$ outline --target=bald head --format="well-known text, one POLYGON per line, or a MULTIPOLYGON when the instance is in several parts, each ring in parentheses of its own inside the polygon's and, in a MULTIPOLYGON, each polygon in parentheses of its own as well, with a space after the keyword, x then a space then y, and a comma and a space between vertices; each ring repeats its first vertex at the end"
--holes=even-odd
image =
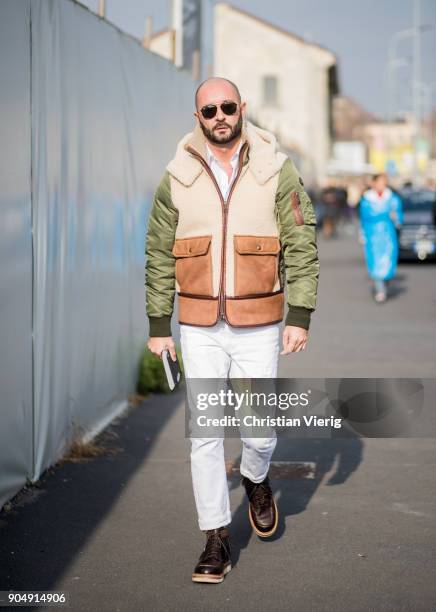
POLYGON ((202 82, 197 89, 195 97, 196 109, 194 114, 204 135, 209 142, 229 149, 235 145, 241 134, 246 106, 246 102, 241 102, 241 97, 237 86, 229 80, 221 77, 212 77, 202 82), (210 107, 210 112, 205 115, 200 111, 206 106, 210 107), (230 102, 234 104, 225 105, 230 102))
POLYGON ((210 77, 202 82, 198 87, 195 94, 195 102, 196 108, 201 108, 210 102, 210 100, 217 99, 227 99, 236 101, 240 103, 241 99, 240 93, 236 85, 230 80, 220 77, 210 77))

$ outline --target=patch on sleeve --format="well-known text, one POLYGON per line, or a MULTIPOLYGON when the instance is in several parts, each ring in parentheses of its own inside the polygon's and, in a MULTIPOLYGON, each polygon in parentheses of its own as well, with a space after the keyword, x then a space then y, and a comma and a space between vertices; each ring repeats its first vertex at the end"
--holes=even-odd
POLYGON ((293 211, 295 221, 297 225, 304 225, 304 220, 303 215, 301 209, 300 197, 297 191, 292 191, 290 195, 291 202, 291 206, 293 211))
POLYGON ((304 185, 304 183, 300 175, 299 180, 300 183, 303 187, 304 185))

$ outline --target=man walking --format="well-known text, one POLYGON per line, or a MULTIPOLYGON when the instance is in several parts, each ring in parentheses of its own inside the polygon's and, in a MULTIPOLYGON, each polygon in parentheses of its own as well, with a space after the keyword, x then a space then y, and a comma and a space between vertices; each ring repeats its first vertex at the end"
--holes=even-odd
MULTIPOLYGON (((284 315, 284 288, 286 284, 288 308, 283 335, 283 355, 305 350, 311 313, 315 309, 319 269, 315 232, 316 220, 311 202, 293 162, 278 150, 274 135, 245 120, 246 107, 235 84, 226 79, 214 77, 202 82, 195 95, 196 128, 181 139, 155 193, 148 227, 146 247, 146 302, 150 328, 149 349, 159 357, 166 347, 175 360, 175 350, 170 323, 177 292, 182 355, 186 378, 276 377, 280 347, 280 324, 284 315)), ((228 488, 225 467, 223 438, 196 438, 191 438, 191 472, 199 526, 206 534, 206 543, 191 578, 197 582, 221 582, 231 567, 230 540, 227 528, 231 520, 228 488)), ((258 537, 270 537, 277 529, 278 513, 268 478, 269 463, 278 439, 274 438, 244 438, 240 471, 249 502, 249 520, 258 537)))

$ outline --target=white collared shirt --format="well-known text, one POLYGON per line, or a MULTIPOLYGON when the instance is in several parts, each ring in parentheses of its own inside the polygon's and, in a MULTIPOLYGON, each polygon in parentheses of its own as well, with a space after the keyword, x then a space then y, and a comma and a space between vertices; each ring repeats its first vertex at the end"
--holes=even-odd
POLYGON ((241 139, 237 148, 230 161, 233 170, 230 182, 227 173, 221 165, 207 144, 206 145, 208 159, 207 160, 210 167, 216 179, 223 197, 226 200, 232 184, 237 174, 239 152, 242 145, 242 139, 241 139))

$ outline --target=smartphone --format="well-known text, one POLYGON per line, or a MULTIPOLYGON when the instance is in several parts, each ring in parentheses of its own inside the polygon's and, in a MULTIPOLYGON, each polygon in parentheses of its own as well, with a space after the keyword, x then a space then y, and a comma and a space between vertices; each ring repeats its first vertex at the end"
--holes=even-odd
POLYGON ((173 360, 168 349, 164 349, 161 354, 161 356, 165 371, 169 388, 170 388, 171 392, 175 387, 181 380, 181 372, 178 360, 174 361, 173 360))

